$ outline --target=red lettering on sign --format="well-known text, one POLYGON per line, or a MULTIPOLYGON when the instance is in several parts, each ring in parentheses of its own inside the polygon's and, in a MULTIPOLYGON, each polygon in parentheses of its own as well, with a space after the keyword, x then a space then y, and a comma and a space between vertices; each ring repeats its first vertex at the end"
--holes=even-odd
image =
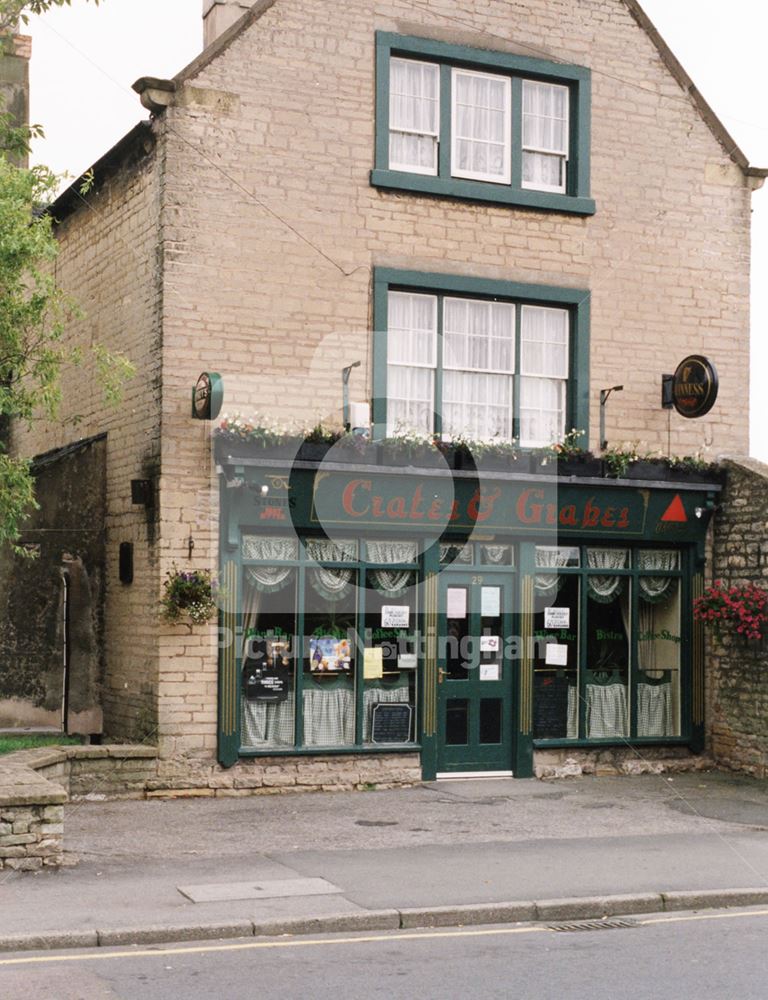
POLYGON ((517 516, 521 523, 526 524, 537 524, 542 521, 543 507, 540 503, 529 502, 531 497, 543 500, 544 494, 543 490, 530 488, 523 491, 518 499, 516 507, 517 516))
POLYGON ((622 529, 629 527, 629 507, 625 507, 620 510, 618 520, 615 527, 622 529))
POLYGON ((423 490, 422 486, 418 486, 414 493, 411 504, 410 511, 410 520, 418 520, 423 518, 424 514, 421 507, 423 496, 423 490))
POLYGON ((442 500, 435 498, 431 504, 427 514, 428 519, 433 520, 437 520, 441 518, 442 500))
POLYGON ((559 516, 560 525, 577 527, 578 523, 575 505, 566 505, 561 510, 559 516))
POLYGON ((492 493, 483 493, 481 489, 476 490, 474 495, 470 501, 468 507, 468 514, 471 521, 481 523, 487 520, 492 514, 494 505, 496 501, 501 494, 501 488, 496 488, 492 493))
POLYGON ((385 512, 384 510, 382 497, 375 494, 373 498, 372 509, 373 516, 379 518, 383 516, 385 512))
POLYGON ((615 526, 614 513, 614 507, 607 507, 604 512, 601 519, 601 526, 608 528, 615 526))
POLYGON ((371 488, 371 480, 356 479, 349 482, 343 491, 342 500, 342 505, 345 513, 353 517, 361 517, 366 515, 370 507, 366 505, 363 509, 357 509, 354 505, 355 495, 358 489, 365 490, 370 492, 371 488))
POLYGON ((386 510, 388 517, 402 519, 407 517, 405 499, 399 496, 393 498, 388 502, 386 510))
POLYGON ((582 522, 582 527, 587 527, 592 528, 598 526, 600 515, 600 508, 593 502, 593 498, 590 498, 587 502, 584 511, 582 522))

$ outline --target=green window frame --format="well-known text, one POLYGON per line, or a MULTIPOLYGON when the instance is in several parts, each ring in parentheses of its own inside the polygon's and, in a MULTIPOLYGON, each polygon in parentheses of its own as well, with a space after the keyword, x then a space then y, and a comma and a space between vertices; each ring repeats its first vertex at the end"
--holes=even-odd
MULTIPOLYGON (((576 567, 564 566, 556 570, 557 575, 578 579, 580 598, 578 619, 571 627, 576 627, 578 634, 578 736, 554 738, 532 737, 533 748, 566 747, 592 748, 609 745, 625 746, 639 744, 688 745, 692 740, 692 668, 690 655, 692 631, 692 599, 690 582, 691 550, 685 546, 655 546, 642 542, 620 547, 610 543, 605 546, 598 542, 572 544, 566 540, 557 544, 579 551, 580 566, 576 567), (587 738, 586 733, 586 690, 590 667, 587 652, 588 606, 588 581, 595 576, 621 577, 631 586, 628 685, 627 694, 630 728, 625 737, 587 738), (680 734, 673 736, 638 736, 638 685, 641 672, 638 655, 640 634, 638 580, 649 576, 674 580, 679 587, 680 629, 678 640, 680 644, 680 734), (625 569, 601 569, 587 566, 586 550, 597 548, 628 548, 631 564, 625 569), (673 549, 679 553, 679 566, 671 570, 639 568, 636 553, 656 547, 673 549)), ((526 547, 521 557, 521 572, 532 575, 543 570, 532 565, 535 543, 526 547)))
MULTIPOLYGON (((356 604, 354 629, 359 637, 365 637, 369 576, 383 568, 389 571, 410 571, 414 577, 414 586, 418 596, 414 619, 409 626, 418 656, 423 610, 420 605, 423 570, 421 556, 409 562, 374 563, 363 556, 366 538, 350 534, 345 540, 357 544, 357 557, 343 561, 325 560, 318 562, 309 555, 306 545, 316 536, 296 535, 296 557, 279 560, 279 566, 296 572, 296 599, 294 605, 295 633, 290 636, 294 701, 294 743, 281 746, 249 746, 244 742, 242 677, 243 659, 242 630, 236 633, 234 659, 236 682, 236 738, 237 750, 232 759, 260 756, 310 755, 321 756, 350 754, 417 753, 421 750, 420 740, 422 703, 422 665, 413 671, 415 704, 412 708, 412 737, 408 742, 375 744, 365 733, 364 695, 367 690, 363 655, 355 655, 353 672, 330 682, 347 684, 353 692, 354 706, 354 739, 349 742, 327 744, 305 743, 303 694, 309 679, 306 668, 305 646, 311 635, 306 634, 308 573, 318 568, 351 570, 355 575, 356 604)), ((270 534, 259 525, 239 527, 238 577, 240 581, 239 608, 243 607, 242 593, 244 572, 248 567, 274 566, 276 561, 245 558, 242 553, 242 538, 250 534, 266 537, 270 534)), ((241 629, 243 615, 239 614, 241 629)))
POLYGON ((586 216, 594 214, 596 209, 590 190, 591 72, 586 67, 450 44, 428 39, 385 32, 376 32, 376 120, 375 163, 370 182, 375 187, 586 216), (452 174, 452 99, 453 73, 455 69, 498 75, 510 81, 511 89, 511 176, 508 183, 460 178, 452 174), (390 134, 390 61, 395 56, 437 64, 439 68, 439 119, 437 165, 436 174, 389 169, 390 134), (523 185, 522 117, 523 117, 523 81, 548 83, 567 88, 569 93, 568 152, 565 192, 532 189, 523 185))
MULTIPOLYGON (((489 279, 385 268, 374 268, 374 310, 372 412, 374 440, 385 438, 387 429, 388 299, 390 291, 414 291, 438 296, 439 300, 452 296, 511 302, 517 307, 527 305, 566 307, 570 315, 569 346, 569 375, 566 392, 565 431, 575 428, 584 431, 587 439, 589 434, 589 351, 590 295, 589 290, 511 282, 489 279)), ((442 435, 440 408, 442 384, 442 309, 438 308, 438 341, 435 386, 435 435, 442 435)), ((519 440, 520 414, 520 364, 515 364, 513 438, 519 440)), ((516 353, 520 352, 520 308, 516 308, 516 353)))

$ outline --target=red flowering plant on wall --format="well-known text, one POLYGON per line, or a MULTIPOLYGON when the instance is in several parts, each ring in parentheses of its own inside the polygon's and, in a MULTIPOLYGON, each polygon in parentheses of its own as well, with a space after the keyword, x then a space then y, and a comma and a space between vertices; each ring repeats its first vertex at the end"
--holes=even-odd
POLYGON ((752 583, 742 587, 735 586, 725 587, 721 581, 716 581, 713 585, 705 589, 703 595, 694 601, 694 618, 712 627, 719 638, 721 625, 735 626, 735 632, 749 639, 760 639, 768 619, 768 592, 752 583))

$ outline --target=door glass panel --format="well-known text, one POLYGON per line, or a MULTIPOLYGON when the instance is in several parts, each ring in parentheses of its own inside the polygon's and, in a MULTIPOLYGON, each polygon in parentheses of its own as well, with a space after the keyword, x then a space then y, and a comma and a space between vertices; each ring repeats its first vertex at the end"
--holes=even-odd
POLYGON ((579 577, 550 572, 536 573, 535 580, 533 736, 539 739, 574 739, 578 737, 578 676, 579 653, 578 634, 579 612, 579 577))
POLYGON ((481 699, 480 704, 479 730, 480 736, 479 740, 480 744, 500 744, 502 740, 502 699, 496 698, 492 699, 481 699))
POLYGON ((447 587, 446 592, 446 630, 444 654, 448 679, 465 680, 470 666, 471 644, 469 633, 469 589, 465 587, 447 587))
POLYGON ((642 737, 680 736, 681 732, 680 687, 680 663, 681 645, 680 622, 680 580, 672 577, 652 577, 640 576, 639 580, 638 623, 637 736, 642 737))
POLYGON ((514 564, 514 553, 511 545, 484 543, 479 548, 481 565, 505 565, 509 566, 514 564))
POLYGON ((586 739, 614 739, 629 736, 629 700, 628 696, 630 611, 630 580, 626 577, 606 575, 590 575, 587 580, 588 595, 587 614, 587 667, 585 693, 586 703, 586 739))
POLYGON ((455 699, 451 698, 446 701, 446 736, 445 741, 447 745, 468 745, 469 727, 469 704, 468 699, 455 699))
MULTIPOLYGON (((498 662, 503 650, 504 638, 502 634, 502 588, 498 586, 481 586, 480 591, 480 616, 481 632, 479 646, 481 666, 493 662, 498 662)), ((484 673, 481 669, 481 680, 484 673)), ((486 671, 486 677, 490 678, 486 671)))

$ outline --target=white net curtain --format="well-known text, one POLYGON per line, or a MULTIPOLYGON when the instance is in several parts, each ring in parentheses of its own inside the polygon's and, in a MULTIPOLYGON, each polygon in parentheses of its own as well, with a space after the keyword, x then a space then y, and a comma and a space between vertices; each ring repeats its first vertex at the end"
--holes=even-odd
MULTIPOLYGON (((418 554, 418 546, 416 542, 408 541, 367 541, 366 546, 368 563, 377 564, 406 564, 415 562, 418 554)), ((377 568, 368 571, 368 575, 375 588, 389 596, 393 597, 402 595, 415 581, 414 571, 410 569, 397 569, 377 568)))
POLYGON ((390 60, 390 129, 389 168, 433 175, 437 173, 437 158, 439 127, 439 66, 435 64, 397 58, 390 60))
MULTIPOLYGON (((624 590, 624 578, 620 576, 591 574, 588 578, 588 593, 593 600, 603 603, 609 603, 616 599, 624 590)), ((603 569, 611 571, 626 569, 629 567, 629 551, 621 549, 591 549, 587 549, 587 564, 590 569, 603 569)))
MULTIPOLYGON (((350 594, 354 583, 355 570, 351 568, 319 566, 308 570, 308 577, 311 585, 320 596, 333 603, 340 602, 350 594)), ((304 543, 308 557, 315 562, 347 562, 356 560, 358 553, 357 541, 352 540, 334 541, 327 539, 306 539, 304 543)))
POLYGON ((434 423, 434 381, 437 356, 437 296, 390 291, 388 298, 387 434, 391 436, 406 431, 428 434, 432 432, 434 423))
POLYGON ((464 70, 453 69, 452 76, 453 121, 452 174, 456 176, 506 183, 510 181, 511 82, 509 78, 464 70))
MULTIPOLYGON (((535 564, 537 568, 545 568, 554 569, 579 565, 579 548, 547 546, 537 546, 535 552, 535 564)), ((535 591, 543 597, 553 597, 565 582, 565 578, 554 572, 547 573, 537 572, 534 578, 535 591)))
POLYGON ((566 192, 566 166, 568 154, 569 130, 569 90, 563 86, 527 80, 523 80, 523 187, 560 192, 566 192))
POLYGON ((525 305, 521 307, 521 365, 520 436, 521 444, 527 447, 545 446, 562 439, 565 429, 566 389, 569 370, 569 315, 566 309, 525 305))

